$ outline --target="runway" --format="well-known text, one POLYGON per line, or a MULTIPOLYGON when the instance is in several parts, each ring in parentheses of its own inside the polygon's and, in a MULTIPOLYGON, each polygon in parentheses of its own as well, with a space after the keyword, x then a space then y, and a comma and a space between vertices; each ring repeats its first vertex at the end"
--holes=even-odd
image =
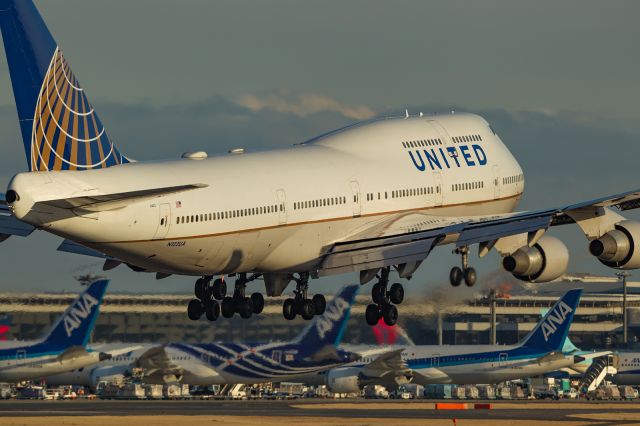
MULTIPOLYGON (((640 424, 640 403, 636 402, 540 401, 486 401, 492 404, 492 409, 474 410, 473 405, 476 401, 468 402, 470 410, 435 410, 435 401, 339 400, 302 399, 285 401, 277 400, 226 401, 222 400, 142 401, 79 400, 75 401, 22 401, 16 400, 0 401, 0 425, 11 424, 37 424, 47 417, 47 423, 80 416, 97 419, 107 417, 113 421, 116 417, 136 416, 151 422, 161 419, 167 420, 179 416, 193 416, 232 420, 234 424, 253 423, 260 419, 262 424, 286 424, 300 423, 305 418, 320 418, 323 424, 378 424, 377 419, 397 419, 403 424, 448 424, 442 420, 470 421, 474 424, 500 424, 507 421, 517 420, 529 424, 560 422, 567 425, 575 424, 598 425, 640 424), (341 423, 334 423, 337 418, 341 423)), ((102 424, 94 421, 89 424, 102 424)))

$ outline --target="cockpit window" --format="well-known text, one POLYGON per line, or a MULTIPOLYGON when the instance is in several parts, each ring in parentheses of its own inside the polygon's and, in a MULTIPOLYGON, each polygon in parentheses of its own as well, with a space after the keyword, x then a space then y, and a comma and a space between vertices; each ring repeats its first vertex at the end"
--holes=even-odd
POLYGON ((494 135, 498 135, 497 134, 492 126, 489 124, 489 127, 491 131, 494 135))

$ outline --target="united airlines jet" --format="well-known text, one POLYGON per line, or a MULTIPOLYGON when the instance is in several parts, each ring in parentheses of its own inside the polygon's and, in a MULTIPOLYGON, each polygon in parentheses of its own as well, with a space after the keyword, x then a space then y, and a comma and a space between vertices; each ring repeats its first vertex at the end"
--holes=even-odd
POLYGON ((89 285, 75 300, 67 309, 44 338, 36 341, 0 341, 0 382, 16 382, 41 378, 48 375, 60 373, 98 363, 111 357, 102 352, 85 349, 99 312, 99 308, 108 284, 107 280, 99 280, 89 285))
POLYGON ((90 368, 80 369, 46 378, 48 384, 70 384, 96 387, 100 381, 123 378, 130 375, 133 368, 141 368, 144 373, 143 382, 148 383, 166 384, 177 383, 196 385, 229 384, 252 384, 288 380, 303 374, 315 373, 350 363, 360 358, 356 354, 337 348, 341 341, 359 285, 345 286, 327 305, 325 312, 313 320, 298 337, 289 342, 257 343, 242 343, 226 342, 189 344, 185 343, 155 344, 110 344, 98 345, 92 348, 111 354, 112 358, 90 368))
POLYGON ((390 326, 398 320, 397 306, 405 299, 403 285, 391 281, 393 271, 401 279, 409 279, 436 246, 453 245, 462 262, 450 270, 450 284, 473 286, 477 272, 469 263, 470 247, 477 245, 480 258, 496 248, 506 270, 522 281, 541 282, 552 280, 565 272, 570 256, 564 243, 546 233, 553 226, 576 223, 589 241, 589 250, 602 264, 619 269, 640 268, 640 222, 625 219, 619 212, 640 207, 640 190, 630 191, 564 206, 514 213, 524 191, 525 177, 519 164, 488 122, 474 114, 418 115, 376 119, 333 131, 291 147, 267 152, 209 157, 205 152, 187 152, 180 158, 164 161, 133 161, 116 147, 65 56, 30 0, 0 0, 0 21, 29 171, 16 174, 7 187, 0 224, 0 237, 27 235, 36 228, 65 238, 59 249, 103 257, 105 270, 124 263, 135 271, 154 272, 159 279, 174 274, 198 276, 187 312, 190 319, 230 317, 236 313, 245 318, 262 311, 264 300, 261 292, 247 293, 246 286, 260 277, 269 296, 281 295, 290 282, 295 282, 295 297, 285 300, 282 312, 287 319, 312 317, 323 312, 325 301, 322 295, 308 296, 310 278, 357 271, 361 285, 375 280, 365 318, 372 326, 382 318, 390 326), (220 276, 235 276, 234 290, 227 296, 227 284, 220 276))

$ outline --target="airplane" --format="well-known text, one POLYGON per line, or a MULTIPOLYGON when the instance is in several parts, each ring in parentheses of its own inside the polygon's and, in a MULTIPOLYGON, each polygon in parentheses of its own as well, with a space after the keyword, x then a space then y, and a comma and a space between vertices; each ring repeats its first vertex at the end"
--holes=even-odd
POLYGON ((616 366, 617 372, 612 378, 614 383, 621 385, 640 386, 640 352, 626 351, 621 351, 616 353, 617 357, 617 361, 616 366))
POLYGON ((150 384, 170 384, 177 383, 193 385, 232 384, 252 384, 275 381, 282 381, 303 374, 310 374, 353 362, 358 358, 355 354, 336 348, 342 338, 359 285, 350 285, 343 288, 327 305, 324 313, 317 317, 292 341, 280 343, 236 343, 230 342, 189 344, 185 343, 153 344, 103 344, 92 346, 92 349, 108 353, 113 357, 91 368, 82 368, 62 374, 53 375, 46 378, 48 385, 81 385, 95 388, 102 381, 110 381, 130 376, 135 368, 140 368, 144 372, 142 380, 150 384))
POLYGON ((562 352, 582 293, 582 289, 573 289, 564 295, 521 342, 515 345, 430 345, 404 346, 392 345, 385 348, 350 345, 346 344, 341 348, 360 354, 361 359, 353 364, 302 377, 301 381, 310 385, 326 385, 332 392, 343 393, 359 392, 364 386, 374 384, 392 388, 411 382, 423 385, 432 384, 493 384, 516 379, 540 375, 575 365, 587 359, 591 359, 606 355, 611 352, 575 352, 572 347, 569 352, 562 352))
POLYGON ((261 312, 265 301, 262 292, 247 293, 247 284, 263 279, 267 296, 280 296, 292 281, 295 285, 294 297, 283 302, 283 316, 290 321, 299 315, 308 320, 322 312, 326 302, 321 293, 309 298, 309 279, 337 274, 358 273, 360 285, 375 281, 365 317, 370 326, 382 319, 391 326, 398 321, 398 305, 404 301, 404 286, 390 281, 394 269, 400 279, 409 279, 436 246, 453 245, 462 262, 451 269, 449 279, 452 286, 474 286, 478 274, 469 262, 470 247, 477 245, 479 258, 495 248, 502 257, 502 266, 521 281, 548 282, 565 273, 570 255, 564 243, 546 233, 551 227, 576 223, 588 240, 590 253, 606 266, 618 269, 640 268, 640 223, 615 212, 640 208, 640 189, 562 206, 514 212, 524 192, 525 177, 521 166, 486 119, 470 113, 425 114, 378 118, 331 131, 286 149, 252 153, 241 151, 210 157, 205 151, 187 152, 179 158, 162 161, 133 161, 116 147, 34 4, 29 0, 0 0, 0 23, 29 171, 17 173, 11 180, 1 203, 0 240, 13 235, 26 236, 36 228, 64 238, 59 250, 104 258, 105 271, 123 263, 135 271, 155 273, 158 280, 174 274, 198 277, 186 312, 190 319, 230 317, 237 313, 244 319, 261 312), (233 292, 228 296, 225 276, 235 276, 233 292))
POLYGON ((47 375, 65 372, 95 364, 107 359, 111 356, 99 351, 87 350, 86 346, 98 315, 101 302, 108 284, 108 280, 98 280, 89 285, 74 301, 66 310, 50 330, 46 336, 36 341, 0 341, 0 382, 17 382, 42 378, 47 375))

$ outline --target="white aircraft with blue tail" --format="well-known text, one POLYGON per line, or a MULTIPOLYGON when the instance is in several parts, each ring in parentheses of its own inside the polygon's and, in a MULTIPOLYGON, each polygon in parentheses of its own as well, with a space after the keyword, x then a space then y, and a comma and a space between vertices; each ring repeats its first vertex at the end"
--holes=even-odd
POLYGON ((366 385, 377 384, 393 388, 410 382, 424 385, 431 384, 491 384, 545 374, 605 355, 612 352, 576 352, 573 347, 567 352, 563 350, 582 292, 580 288, 566 293, 546 314, 532 331, 517 345, 432 345, 373 347, 349 345, 342 345, 345 349, 359 354, 363 359, 353 364, 302 378, 305 383, 327 385, 332 391, 341 393, 358 392, 366 385))
POLYGON ((99 309, 108 284, 108 280, 98 280, 89 285, 66 310, 43 339, 32 341, 0 341, 0 382, 17 382, 42 378, 48 375, 65 372, 95 364, 108 359, 110 355, 97 351, 87 350, 86 346, 99 313, 99 309))

